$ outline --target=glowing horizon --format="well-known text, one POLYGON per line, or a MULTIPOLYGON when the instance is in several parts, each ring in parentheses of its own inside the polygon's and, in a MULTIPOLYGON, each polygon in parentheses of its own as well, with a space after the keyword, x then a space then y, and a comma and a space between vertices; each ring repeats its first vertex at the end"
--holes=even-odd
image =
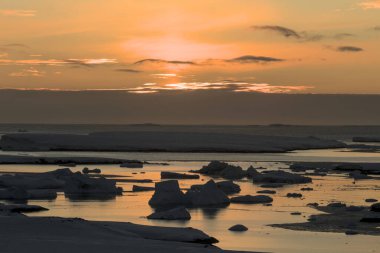
MULTIPOLYGON (((128 1, 114 0, 105 2, 98 0, 87 2, 69 1, 15 0, 0 3, 0 77, 0 88, 62 90, 136 90, 148 83, 156 83, 155 92, 172 89, 178 91, 178 84, 193 84, 218 83, 224 80, 231 80, 235 83, 253 84, 252 88, 245 87, 244 92, 290 93, 294 92, 380 94, 380 80, 377 69, 380 63, 380 52, 378 48, 380 37, 380 0, 337 0, 325 2, 283 1, 272 0, 242 1, 224 0, 220 1, 206 0, 201 5, 192 1, 128 1), (266 84, 268 88, 261 88, 256 84, 266 84)), ((195 89, 190 85, 185 85, 184 90, 195 89)))

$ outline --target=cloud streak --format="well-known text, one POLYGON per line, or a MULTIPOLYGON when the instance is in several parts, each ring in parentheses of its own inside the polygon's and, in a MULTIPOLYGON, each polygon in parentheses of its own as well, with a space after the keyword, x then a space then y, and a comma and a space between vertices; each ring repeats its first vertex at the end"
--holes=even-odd
POLYGON ((175 60, 153 59, 146 59, 140 60, 132 64, 137 65, 151 64, 166 65, 166 64, 173 65, 180 65, 201 66, 205 66, 225 64, 227 63, 232 64, 256 64, 273 63, 286 61, 283 59, 265 56, 245 55, 230 59, 208 59, 196 61, 187 61, 175 60))
POLYGON ((335 50, 339 52, 359 52, 364 51, 364 49, 359 47, 351 46, 340 46, 342 47, 337 47, 335 50))
POLYGON ((45 75, 45 72, 39 70, 33 67, 29 67, 31 68, 24 69, 20 71, 16 72, 13 72, 9 74, 9 76, 14 77, 41 77, 45 75))
POLYGON ((216 90, 222 91, 237 92, 245 92, 268 93, 284 93, 301 92, 310 89, 315 88, 311 86, 296 86, 274 85, 263 83, 234 82, 182 82, 180 83, 159 84, 155 83, 147 83, 142 86, 126 90, 131 93, 144 94, 155 93, 165 91, 187 91, 216 90))
POLYGON ((251 26, 252 29, 257 30, 267 31, 275 33, 286 38, 292 38, 301 41, 306 41, 304 42, 311 41, 317 41, 322 40, 325 36, 318 34, 311 34, 307 32, 298 32, 295 30, 283 26, 273 25, 266 25, 262 26, 251 26))
POLYGON ((289 39, 294 39, 301 42, 306 42, 319 41, 325 39, 332 39, 341 40, 353 37, 356 35, 349 33, 338 33, 334 35, 329 35, 315 34, 304 31, 300 32, 293 29, 282 26, 276 25, 264 25, 262 26, 252 26, 251 28, 255 30, 268 31, 289 39))
POLYGON ((29 49, 30 47, 24 44, 18 43, 12 43, 8 44, 2 45, 2 47, 13 48, 18 48, 29 49))
POLYGON ((0 15, 5 16, 22 17, 32 17, 36 16, 36 12, 37 13, 35 10, 24 10, 6 9, 0 9, 0 15))
POLYGON ((133 69, 122 68, 124 69, 117 69, 114 71, 129 73, 140 73, 144 71, 133 69))
POLYGON ((147 63, 167 64, 184 65, 196 65, 196 63, 191 61, 187 61, 173 60, 155 59, 142 59, 144 60, 140 60, 134 63, 135 65, 139 65, 147 63))
POLYGON ((373 0, 371 1, 366 1, 359 3, 359 5, 361 8, 366 10, 371 9, 380 9, 380 0, 373 0))
POLYGON ((286 27, 280 26, 274 25, 276 26, 269 25, 265 25, 263 26, 253 26, 250 28, 257 30, 262 30, 274 32, 288 38, 292 38, 301 39, 301 35, 297 32, 296 31, 286 27))
POLYGON ((46 65, 50 66, 63 65, 67 65, 69 64, 74 65, 87 66, 87 67, 99 65, 110 64, 116 64, 118 60, 114 59, 98 58, 100 59, 66 59, 62 60, 52 59, 26 59, 22 60, 6 59, 0 59, 0 65, 46 65))
POLYGON ((276 62, 280 62, 285 61, 282 59, 270 57, 262 56, 244 55, 246 56, 243 56, 227 60, 224 61, 228 62, 237 63, 243 64, 256 63, 265 63, 276 62))

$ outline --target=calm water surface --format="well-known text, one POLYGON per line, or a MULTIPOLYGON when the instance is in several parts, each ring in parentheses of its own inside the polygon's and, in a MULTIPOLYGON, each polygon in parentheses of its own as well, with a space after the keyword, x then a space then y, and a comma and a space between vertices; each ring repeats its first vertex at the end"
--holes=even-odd
MULTIPOLYGON (((217 209, 213 208, 199 209, 190 209, 192 221, 184 222, 152 221, 144 218, 154 211, 147 204, 153 192, 130 193, 133 183, 120 183, 126 192, 121 196, 111 200, 103 201, 74 201, 67 199, 61 192, 56 200, 50 201, 32 201, 28 203, 41 205, 51 210, 32 215, 47 216, 79 217, 91 220, 126 221, 142 224, 166 226, 191 226, 202 230, 220 240, 217 246, 227 249, 287 253, 321 252, 328 253, 344 252, 348 253, 367 252, 380 252, 380 238, 373 236, 347 236, 343 234, 306 232, 293 231, 269 227, 268 224, 293 222, 304 222, 310 215, 318 212, 306 206, 307 203, 316 202, 323 204, 333 201, 341 201, 355 205, 365 205, 365 198, 380 198, 380 180, 365 180, 353 184, 352 180, 340 175, 333 175, 326 177, 313 177, 313 183, 306 185, 315 188, 310 192, 302 192, 304 199, 290 199, 284 196, 289 192, 299 192, 304 185, 289 186, 278 190, 274 197, 273 206, 231 204, 228 208, 217 209), (235 233, 228 231, 229 227, 239 223, 246 225, 250 231, 243 233, 235 233), (296 211, 302 212, 302 216, 292 216, 290 213, 296 211)), ((251 165, 274 169, 287 168, 286 161, 355 161, 380 162, 380 156, 376 153, 362 153, 340 152, 343 150, 318 150, 297 152, 285 154, 196 154, 152 153, 68 152, 27 153, 30 155, 60 155, 64 156, 79 155, 124 158, 154 161, 171 161, 169 166, 150 165, 140 169, 131 169, 121 168, 115 165, 86 166, 92 168, 98 167, 102 169, 103 174, 127 176, 140 179, 145 178, 160 182, 160 172, 164 170, 182 172, 199 168, 211 160, 227 160, 246 168, 251 165)), ((0 171, 7 172, 42 172, 57 169, 55 165, 0 165, 0 171)), ((242 189, 241 195, 248 194, 254 194, 262 188, 246 180, 238 181, 242 189)), ((211 178, 201 176, 201 180, 181 180, 180 185, 184 190, 194 184, 204 183, 211 178)), ((72 171, 80 171, 84 166, 78 166, 72 171)), ((142 184, 153 187, 154 183, 142 184)))

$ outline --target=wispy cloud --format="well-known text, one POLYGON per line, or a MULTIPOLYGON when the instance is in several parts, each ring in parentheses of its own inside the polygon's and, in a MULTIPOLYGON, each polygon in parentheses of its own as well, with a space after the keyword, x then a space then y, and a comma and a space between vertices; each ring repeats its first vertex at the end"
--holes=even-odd
POLYGON ((157 74, 150 74, 153 76, 160 79, 164 79, 173 78, 177 77, 177 74, 173 73, 159 73, 157 74))
POLYGON ((52 59, 27 59, 23 60, 5 59, 0 59, 0 65, 52 65, 50 66, 59 65, 63 65, 68 64, 86 66, 93 66, 105 64, 116 64, 118 60, 114 59, 111 59, 101 58, 99 59, 66 59, 62 60, 52 59))
POLYGON ((281 62, 286 61, 283 59, 265 56, 247 55, 242 56, 230 59, 206 59, 195 61, 168 60, 162 59, 146 59, 140 60, 134 63, 134 65, 152 64, 156 64, 161 65, 161 64, 170 65, 181 65, 204 66, 217 65, 229 63, 238 64, 255 64, 270 63, 281 62))
POLYGON ((197 64, 191 61, 187 61, 173 60, 155 59, 143 59, 133 63, 136 65, 148 63, 154 63, 163 64, 161 63, 167 64, 184 65, 193 65, 197 64))
POLYGON ((355 34, 347 33, 339 33, 333 36, 333 37, 338 40, 342 40, 343 39, 355 37, 355 34))
POLYGON ((359 52, 364 51, 364 49, 359 47, 351 46, 343 46, 335 48, 336 51, 343 52, 359 52))
POLYGON ((266 25, 262 26, 252 26, 251 28, 255 30, 259 30, 271 32, 286 38, 296 40, 300 42, 304 42, 319 41, 325 39, 331 39, 340 40, 350 38, 355 36, 354 34, 350 33, 338 33, 334 35, 325 35, 316 33, 312 33, 304 31, 297 31, 293 29, 282 26, 274 25, 266 25))
POLYGON ((153 83, 147 83, 142 86, 134 88, 128 89, 128 92, 133 93, 143 94, 152 93, 156 93, 162 91, 188 91, 211 90, 217 90, 235 92, 247 92, 270 93, 283 93, 300 92, 314 88, 310 86, 296 86, 276 85, 272 85, 264 83, 233 82, 182 82, 180 83, 161 84, 153 83))
POLYGON ((270 57, 262 56, 244 55, 246 56, 243 56, 227 60, 225 60, 226 62, 239 63, 243 64, 254 63, 263 63, 274 62, 278 62, 285 61, 282 59, 270 57))
POLYGON ((20 71, 10 73, 9 76, 14 77, 41 77, 45 75, 45 72, 43 71, 41 71, 33 67, 29 67, 31 68, 24 69, 20 71))
POLYGON ((129 73, 139 73, 144 72, 140 70, 132 69, 123 68, 121 69, 117 69, 114 71, 129 73))
POLYGON ((29 46, 21 43, 9 43, 11 44, 6 44, 2 45, 2 47, 11 48, 22 48, 27 49, 25 48, 30 48, 29 46))
POLYGON ((266 31, 273 32, 287 38, 292 38, 301 41, 317 41, 323 39, 325 36, 318 34, 311 34, 307 32, 299 32, 293 29, 281 26, 275 25, 265 25, 261 26, 252 26, 251 28, 255 30, 261 30, 266 31))
POLYGON ((69 59, 63 60, 63 62, 76 65, 86 66, 88 67, 98 65, 109 64, 113 64, 117 63, 117 60, 115 59, 100 58, 98 59, 69 59))
POLYGON ((25 17, 32 17, 36 16, 36 13, 38 13, 34 10, 24 10, 6 9, 0 9, 0 15, 5 16, 25 17))
POLYGON ((265 25, 263 26, 252 26, 251 28, 255 29, 256 30, 265 30, 277 33, 285 37, 300 39, 301 37, 301 35, 299 33, 292 29, 281 26, 273 25, 275 26, 269 25, 265 25))
POLYGON ((360 3, 359 4, 360 7, 366 10, 369 9, 380 9, 380 0, 372 0, 370 1, 364 1, 360 3))

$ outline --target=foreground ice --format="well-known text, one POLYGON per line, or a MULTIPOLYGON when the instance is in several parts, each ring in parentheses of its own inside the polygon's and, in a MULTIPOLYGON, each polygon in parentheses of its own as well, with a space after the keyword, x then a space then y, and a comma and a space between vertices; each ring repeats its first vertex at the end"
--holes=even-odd
POLYGON ((129 223, 87 221, 80 219, 45 217, 34 218, 18 216, 0 216, 0 234, 1 242, 6 242, 6 244, 1 243, 1 253, 28 253, 33 252, 78 253, 85 252, 98 253, 111 252, 115 253, 134 252, 142 252, 146 253, 155 252, 180 253, 191 252, 219 253, 226 252, 209 244, 216 242, 216 240, 199 230, 191 228, 177 228, 146 226, 129 223))
POLYGON ((36 212, 45 211, 49 209, 36 205, 18 204, 8 204, 8 205, 0 203, 0 212, 3 213, 23 213, 36 212))

